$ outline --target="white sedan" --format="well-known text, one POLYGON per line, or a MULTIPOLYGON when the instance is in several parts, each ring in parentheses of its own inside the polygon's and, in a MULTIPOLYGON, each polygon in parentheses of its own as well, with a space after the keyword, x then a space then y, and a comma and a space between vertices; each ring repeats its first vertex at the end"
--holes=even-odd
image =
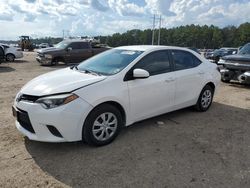
POLYGON ((0 44, 1 45, 5 48, 4 49, 5 53, 6 61, 12 62, 16 59, 22 58, 23 57, 23 53, 21 49, 22 48, 19 48, 12 46, 4 44, 0 44))
POLYGON ((83 140, 92 145, 104 145, 113 141, 120 131, 123 126, 127 126, 141 120, 190 106, 194 106, 199 111, 207 111, 212 103, 214 93, 216 90, 220 80, 220 75, 216 65, 208 61, 195 52, 185 48, 162 46, 126 46, 112 49, 95 56, 83 62, 79 65, 55 71, 42 75, 32 80, 25 85, 16 96, 13 108, 13 113, 16 118, 16 126, 18 130, 32 140, 48 142, 67 142, 83 140))

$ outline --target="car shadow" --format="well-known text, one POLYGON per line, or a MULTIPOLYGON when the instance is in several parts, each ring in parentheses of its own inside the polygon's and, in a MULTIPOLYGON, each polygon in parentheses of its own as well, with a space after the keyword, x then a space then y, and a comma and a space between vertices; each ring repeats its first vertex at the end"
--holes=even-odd
POLYGON ((250 84, 245 84, 238 82, 230 82, 228 85, 232 87, 241 88, 250 88, 250 84))
POLYGON ((11 67, 7 66, 4 66, 0 65, 0 73, 6 72, 10 72, 15 71, 15 69, 11 67))
POLYGON ((28 63, 28 61, 23 59, 17 59, 13 62, 8 62, 11 63, 28 63))
POLYGON ((32 141, 25 139, 25 145, 32 158, 41 169, 59 181, 67 185, 74 187, 187 187, 204 187, 205 184, 209 187, 216 187, 219 185, 232 185, 232 187, 240 187, 242 179, 237 177, 241 177, 241 172, 247 171, 250 164, 250 151, 249 147, 250 139, 250 110, 239 108, 218 103, 214 103, 208 112, 203 113, 197 112, 189 108, 183 109, 146 120, 137 123, 124 129, 114 142, 106 146, 100 147, 94 147, 86 145, 81 142, 67 143, 44 143, 32 141))

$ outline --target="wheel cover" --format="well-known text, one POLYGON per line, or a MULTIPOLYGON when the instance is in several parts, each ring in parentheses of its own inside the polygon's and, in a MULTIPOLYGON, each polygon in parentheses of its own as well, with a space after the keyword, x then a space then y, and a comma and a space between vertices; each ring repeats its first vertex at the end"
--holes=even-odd
POLYGON ((94 137, 99 141, 105 141, 112 137, 115 133, 117 129, 118 122, 117 118, 113 113, 109 112, 106 112, 100 115, 96 118, 92 127, 92 132, 94 137))
POLYGON ((202 95, 201 102, 202 107, 204 108, 208 108, 212 101, 212 92, 209 90, 205 90, 202 95))
POLYGON ((14 56, 12 55, 7 55, 7 60, 9 61, 13 61, 14 60, 14 56))

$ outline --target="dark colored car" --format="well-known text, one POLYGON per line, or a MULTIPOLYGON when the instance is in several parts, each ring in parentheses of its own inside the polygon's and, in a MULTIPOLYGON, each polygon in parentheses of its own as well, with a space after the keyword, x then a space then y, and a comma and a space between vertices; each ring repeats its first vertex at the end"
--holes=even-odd
POLYGON ((221 72, 222 80, 224 82, 229 82, 232 80, 236 80, 242 83, 250 83, 250 42, 242 47, 238 54, 226 56, 222 57, 218 63, 219 65, 223 66, 223 67, 220 72, 221 72))
POLYGON ((43 65, 55 65, 59 63, 57 62, 63 62, 67 64, 74 63, 79 63, 86 59, 104 51, 110 48, 94 45, 93 46, 91 42, 80 40, 64 40, 53 47, 40 49, 37 54, 36 60, 43 65))
POLYGON ((4 47, 0 45, 0 63, 2 63, 5 59, 5 54, 4 47))
POLYGON ((238 51, 238 49, 236 48, 219 48, 221 49, 217 49, 213 51, 213 52, 206 55, 206 58, 210 60, 215 63, 219 63, 217 62, 219 61, 221 57, 223 57, 227 55, 231 55, 237 53, 238 51))

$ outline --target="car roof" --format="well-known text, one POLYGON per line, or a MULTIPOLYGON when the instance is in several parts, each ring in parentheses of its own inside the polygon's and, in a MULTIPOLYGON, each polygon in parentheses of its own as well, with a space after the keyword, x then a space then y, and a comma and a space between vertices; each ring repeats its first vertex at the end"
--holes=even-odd
POLYGON ((183 50, 190 51, 189 49, 181 47, 171 46, 155 45, 133 45, 129 46, 126 46, 116 47, 116 49, 128 50, 143 51, 152 51, 157 50, 170 49, 174 49, 179 50, 177 49, 183 50))
POLYGON ((82 42, 89 43, 89 42, 84 40, 78 39, 67 39, 62 41, 71 42, 82 42))

